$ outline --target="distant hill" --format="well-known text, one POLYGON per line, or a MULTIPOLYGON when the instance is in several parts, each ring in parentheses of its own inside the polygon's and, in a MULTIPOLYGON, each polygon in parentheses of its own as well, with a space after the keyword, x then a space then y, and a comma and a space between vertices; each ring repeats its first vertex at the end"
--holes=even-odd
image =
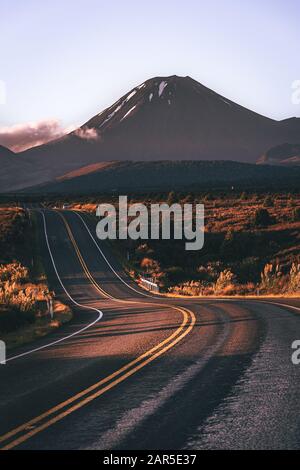
POLYGON ((267 118, 245 108, 221 96, 189 77, 170 76, 153 78, 135 87, 108 108, 96 115, 75 131, 55 141, 23 152, 20 156, 30 169, 27 173, 21 170, 17 179, 8 175, 3 190, 23 188, 50 181, 86 167, 112 161, 125 161, 198 160, 228 160, 254 163, 268 149, 284 142, 300 142, 300 119, 293 118, 282 121, 277 121, 267 118))
POLYGON ((259 164, 280 165, 291 166, 295 166, 300 165, 300 144, 292 144, 286 143, 272 148, 263 154, 260 158, 257 163, 259 164))
POLYGON ((7 156, 9 158, 16 154, 13 153, 15 152, 13 152, 7 148, 1 145, 0 146, 0 157, 2 161, 2 163, 7 156))
POLYGON ((223 188, 227 189, 232 187, 242 189, 276 189, 281 188, 298 189, 300 181, 300 167, 295 169, 289 168, 271 167, 227 161, 217 161, 213 162, 203 161, 198 162, 194 161, 177 162, 169 161, 158 161, 154 162, 115 162, 94 172, 77 176, 28 189, 29 192, 38 193, 83 194, 105 192, 135 191, 168 190, 177 190, 186 189, 195 190, 223 188))
POLYGON ((7 191, 14 187, 18 187, 18 181, 21 179, 23 186, 26 179, 26 175, 30 175, 30 170, 32 165, 21 157, 5 147, 0 145, 0 192, 7 191))

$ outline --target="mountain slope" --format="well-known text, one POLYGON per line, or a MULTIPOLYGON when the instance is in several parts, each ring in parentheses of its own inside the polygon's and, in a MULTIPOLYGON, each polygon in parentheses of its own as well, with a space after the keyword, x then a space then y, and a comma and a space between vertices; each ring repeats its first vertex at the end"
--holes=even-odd
POLYGON ((32 165, 24 159, 10 150, 5 147, 0 145, 0 192, 7 191, 16 186, 20 183, 24 186, 24 182, 28 181, 27 178, 27 174, 29 177, 29 181, 31 181, 30 172, 32 165))
POLYGON ((290 119, 283 121, 275 121, 240 106, 210 90, 191 78, 173 76, 169 77, 157 77, 149 80, 133 89, 108 108, 88 121, 80 128, 65 137, 42 146, 31 149, 22 154, 22 158, 33 165, 34 169, 26 183, 27 186, 45 182, 86 166, 100 162, 115 161, 193 160, 232 160, 244 162, 256 162, 257 158, 269 148, 284 142, 298 142, 300 137, 300 119, 290 119))
POLYGON ((5 157, 12 157, 14 154, 15 156, 14 152, 5 147, 1 145, 0 146, 0 158, 4 160, 5 159, 7 158, 5 157))
POLYGON ((31 188, 30 192, 45 194, 46 193, 69 194, 82 194, 117 191, 127 193, 138 191, 142 192, 154 190, 166 191, 173 190, 209 190, 221 188, 229 189, 233 186, 241 190, 252 189, 276 189, 281 188, 298 189, 300 178, 300 168, 281 168, 277 166, 272 167, 228 161, 157 161, 153 162, 116 162, 102 168, 95 172, 31 188))

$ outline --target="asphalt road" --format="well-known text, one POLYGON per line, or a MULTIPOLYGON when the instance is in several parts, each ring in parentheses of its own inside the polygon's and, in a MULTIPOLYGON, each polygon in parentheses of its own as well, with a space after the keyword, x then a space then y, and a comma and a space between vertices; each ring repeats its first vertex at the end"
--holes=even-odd
POLYGON ((276 300, 276 303, 250 300, 176 299, 156 297, 139 289, 123 272, 111 253, 93 238, 94 231, 88 221, 69 211, 61 213, 46 210, 38 214, 43 254, 50 282, 58 295, 74 308, 74 319, 56 333, 10 354, 6 365, 0 366, 0 448, 5 449, 267 449, 300 449, 300 366, 293 365, 291 343, 300 338, 300 301, 276 300))

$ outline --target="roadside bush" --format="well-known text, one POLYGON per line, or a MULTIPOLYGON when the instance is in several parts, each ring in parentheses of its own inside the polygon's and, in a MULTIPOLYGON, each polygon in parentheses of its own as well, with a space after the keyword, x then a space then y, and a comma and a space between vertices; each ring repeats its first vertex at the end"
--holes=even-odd
POLYGON ((282 274, 282 273, 278 264, 275 265, 271 263, 267 263, 269 264, 266 264, 261 274, 261 281, 260 288, 267 293, 274 293, 278 290, 280 282, 279 279, 281 278, 282 274))
POLYGON ((197 272, 199 276, 200 280, 205 281, 216 282, 219 276, 220 269, 222 269, 222 266, 220 262, 208 262, 206 266, 201 265, 197 268, 197 272))
POLYGON ((38 315, 43 315, 47 310, 47 301, 51 296, 47 285, 43 283, 35 284, 28 282, 28 270, 19 263, 12 263, 5 265, 0 265, 0 330, 6 332, 19 328, 28 323, 33 322, 38 315))
POLYGON ((292 293, 300 292, 300 263, 296 264, 297 263, 293 263, 291 267, 289 275, 290 275, 289 284, 289 291, 294 292, 292 293))
POLYGON ((212 295, 214 291, 213 292, 213 287, 207 284, 208 283, 203 283, 199 281, 195 281, 191 280, 180 284, 176 286, 168 288, 168 292, 169 292, 173 294, 191 296, 205 296, 212 295))
POLYGON ((19 263, 12 263, 4 265, 0 265, 0 283, 2 283, 9 280, 11 283, 22 282, 26 281, 28 278, 28 269, 23 266, 19 263))
POLYGON ((141 260, 140 264, 141 268, 146 270, 147 273, 151 273, 158 272, 159 270, 159 263, 155 260, 151 258, 145 257, 141 260))
POLYGON ((226 294, 230 295, 228 292, 233 289, 236 282, 236 278, 235 274, 232 273, 230 269, 226 269, 222 271, 221 272, 215 284, 214 289, 215 293, 218 294, 226 294))

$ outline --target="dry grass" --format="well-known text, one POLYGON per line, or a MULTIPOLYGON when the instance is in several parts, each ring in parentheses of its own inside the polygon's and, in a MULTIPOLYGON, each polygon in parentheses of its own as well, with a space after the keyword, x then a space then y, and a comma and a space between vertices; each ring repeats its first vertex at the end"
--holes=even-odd
POLYGON ((22 344, 53 330, 70 318, 71 310, 59 303, 55 303, 55 313, 53 322, 50 322, 48 308, 50 299, 54 300, 54 293, 49 290, 44 271, 41 265, 37 250, 38 241, 36 237, 36 231, 34 227, 34 221, 29 219, 26 213, 22 209, 6 206, 1 206, 0 211, 0 318, 0 328, 1 338, 6 340, 9 347, 22 344), (61 307, 62 313, 58 311, 61 307))
POLYGON ((10 350, 38 339, 56 331, 60 327, 72 319, 72 312, 69 307, 60 303, 59 301, 54 301, 54 317, 52 320, 48 314, 37 318, 33 324, 28 324, 17 330, 9 333, 2 334, 1 339, 5 341, 8 350, 10 350))
POLYGON ((292 221, 292 214, 295 209, 300 207, 300 197, 282 194, 271 198, 273 205, 268 205, 270 202, 268 196, 253 196, 246 199, 233 199, 208 201, 204 201, 205 206, 206 226, 206 231, 213 232, 226 232, 231 229, 237 232, 242 231, 249 230, 249 223, 254 217, 257 210, 261 208, 266 208, 270 214, 274 219, 275 223, 270 227, 267 227, 263 230, 283 230, 287 228, 300 229, 300 221, 292 221))
MULTIPOLYGON (((235 194, 230 192, 217 196, 213 194, 177 194, 173 192, 168 195, 152 195, 144 196, 136 195, 129 198, 130 203, 141 202, 147 205, 158 202, 203 203, 205 207, 205 242, 203 250, 196 252, 185 252, 183 244, 172 241, 154 242, 140 240, 136 242, 117 241, 111 243, 126 269, 136 278, 145 273, 157 280, 163 292, 171 292, 175 294, 194 295, 278 295, 293 296, 300 292, 298 267, 300 262, 300 195, 284 193, 279 194, 235 194), (261 209, 268 211, 269 223, 263 224, 258 223, 257 214, 261 209), (271 271, 266 275, 267 266, 272 266, 271 271), (130 252, 130 263, 126 259, 127 252, 130 252), (296 270, 298 274, 293 274, 291 270, 296 270)), ((72 204, 74 209, 88 212, 95 215, 97 203, 95 199, 72 204)), ((114 196, 108 197, 105 201, 101 195, 98 202, 118 203, 118 198, 114 196)))

